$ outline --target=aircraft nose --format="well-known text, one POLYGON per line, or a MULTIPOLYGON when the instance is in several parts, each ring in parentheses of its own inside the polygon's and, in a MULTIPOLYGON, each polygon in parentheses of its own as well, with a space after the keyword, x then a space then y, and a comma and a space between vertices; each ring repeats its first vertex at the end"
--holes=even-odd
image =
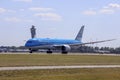
POLYGON ((25 46, 26 47, 28 47, 28 43, 26 41, 25 46))
POLYGON ((31 41, 27 41, 25 44, 25 47, 29 47, 33 44, 32 43, 31 41))

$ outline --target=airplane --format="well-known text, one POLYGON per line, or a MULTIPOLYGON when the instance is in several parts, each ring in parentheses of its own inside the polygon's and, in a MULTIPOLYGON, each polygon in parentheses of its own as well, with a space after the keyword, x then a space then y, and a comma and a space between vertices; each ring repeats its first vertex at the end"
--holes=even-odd
POLYGON ((35 26, 32 26, 31 31, 31 36, 32 38, 28 40, 25 44, 25 48, 26 47, 29 49, 30 53, 35 52, 33 51, 38 51, 40 49, 47 49, 46 53, 47 52, 48 53, 52 53, 53 52, 52 49, 59 49, 57 48, 61 49, 61 53, 63 54, 67 54, 71 49, 71 46, 79 46, 89 44, 99 43, 111 41, 115 40, 116 39, 104 40, 100 41, 88 42, 84 43, 83 44, 82 39, 84 28, 84 24, 79 31, 75 39, 74 40, 66 39, 57 39, 43 38, 36 38, 36 31, 35 26))

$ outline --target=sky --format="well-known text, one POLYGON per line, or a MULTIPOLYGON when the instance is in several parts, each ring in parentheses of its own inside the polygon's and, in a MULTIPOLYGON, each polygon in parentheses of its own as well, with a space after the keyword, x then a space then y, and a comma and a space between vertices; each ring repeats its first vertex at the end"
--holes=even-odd
POLYGON ((85 28, 82 42, 86 42, 102 40, 113 39, 117 39, 115 41, 91 45, 93 46, 97 46, 120 47, 120 0, 0 0, 0 46, 24 46, 24 45, 27 40, 31 38, 30 31, 31 26, 33 25, 36 27, 37 31, 37 37, 42 38, 46 38, 71 39, 75 39, 76 36, 78 32, 82 25, 85 25, 85 28))

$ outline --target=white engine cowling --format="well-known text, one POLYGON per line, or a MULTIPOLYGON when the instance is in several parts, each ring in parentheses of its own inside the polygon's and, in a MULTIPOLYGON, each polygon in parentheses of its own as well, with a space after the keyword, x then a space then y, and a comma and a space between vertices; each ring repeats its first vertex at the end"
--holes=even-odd
POLYGON ((71 47, 68 45, 63 45, 62 47, 62 51, 63 51, 67 52, 71 50, 71 47))

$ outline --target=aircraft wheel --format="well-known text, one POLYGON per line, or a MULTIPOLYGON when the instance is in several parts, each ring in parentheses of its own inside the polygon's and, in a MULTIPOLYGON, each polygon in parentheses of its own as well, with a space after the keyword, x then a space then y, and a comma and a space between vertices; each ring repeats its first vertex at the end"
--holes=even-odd
POLYGON ((63 54, 67 54, 69 52, 65 51, 63 52, 61 53, 63 54))
POLYGON ((52 51, 47 51, 48 54, 52 54, 52 51))
POLYGON ((29 53, 33 53, 33 51, 31 49, 29 53))

